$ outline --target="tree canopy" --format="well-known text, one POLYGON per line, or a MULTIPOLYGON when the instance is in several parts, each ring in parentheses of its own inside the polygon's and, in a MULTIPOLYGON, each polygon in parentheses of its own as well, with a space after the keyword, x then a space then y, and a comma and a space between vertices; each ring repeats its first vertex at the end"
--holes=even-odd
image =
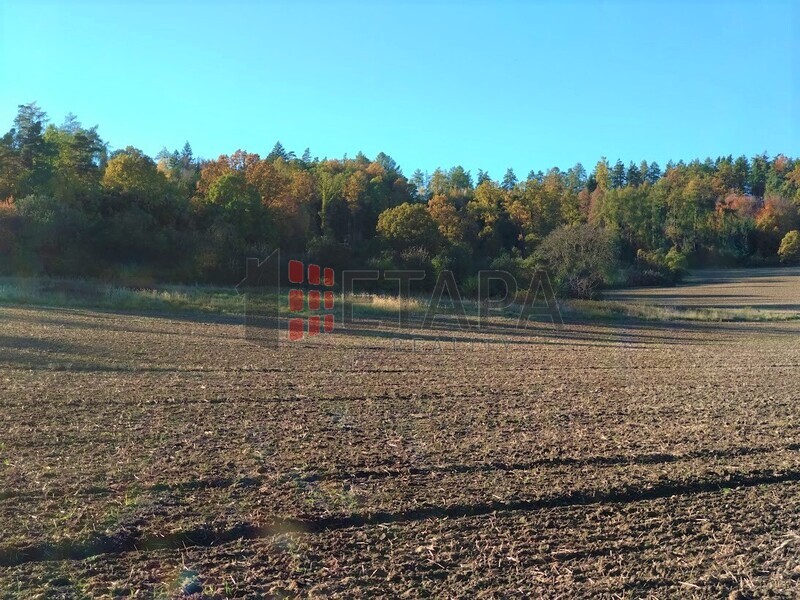
POLYGON ((523 180, 510 168, 496 181, 483 169, 474 174, 459 165, 427 172, 417 169, 409 179, 389 154, 318 159, 306 147, 300 157, 276 141, 265 156, 241 150, 212 159, 197 158, 188 142, 177 150, 164 149, 154 158, 131 146, 111 153, 95 127, 84 127, 73 114, 56 126, 36 103, 22 104, 8 132, 0 140, 0 247, 3 271, 104 277, 139 270, 154 278, 188 281, 237 281, 247 257, 279 247, 292 255, 307 256, 328 248, 350 266, 407 264, 410 258, 431 268, 458 262, 473 273, 500 260, 531 264, 554 252, 570 236, 582 232, 605 248, 610 239, 622 270, 668 269, 670 264, 763 264, 795 261, 796 230, 800 229, 800 160, 783 155, 724 156, 669 163, 663 168, 655 162, 600 159, 590 171, 579 163, 567 169, 531 170, 523 180))

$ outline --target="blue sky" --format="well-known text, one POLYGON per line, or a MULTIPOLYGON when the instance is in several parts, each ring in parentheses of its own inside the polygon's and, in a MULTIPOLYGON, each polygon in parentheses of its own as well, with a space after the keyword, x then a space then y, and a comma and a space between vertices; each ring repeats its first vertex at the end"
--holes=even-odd
POLYGON ((36 99, 56 123, 71 111, 86 125, 95 125, 114 149, 131 144, 153 155, 163 146, 173 149, 190 140, 196 155, 209 158, 241 148, 266 155, 276 140, 300 154, 307 145, 320 158, 384 151, 394 157, 406 173, 460 164, 474 173, 481 166, 498 179, 510 165, 522 176, 532 169, 567 168, 579 160, 590 169, 602 154, 613 160, 657 160, 760 153, 800 155, 800 10, 797 2, 475 2, 193 2, 59 2, 1 0, 0 9, 0 129, 9 130, 18 104, 36 99))

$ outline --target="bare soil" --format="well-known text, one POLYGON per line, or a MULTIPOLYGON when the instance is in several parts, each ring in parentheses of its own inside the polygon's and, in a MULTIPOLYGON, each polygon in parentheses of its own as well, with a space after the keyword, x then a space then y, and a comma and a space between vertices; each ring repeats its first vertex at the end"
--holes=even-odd
POLYGON ((608 291, 604 296, 611 300, 652 304, 662 306, 686 308, 749 309, 774 312, 793 313, 800 313, 800 267, 784 267, 784 268, 700 270, 693 272, 678 286, 629 289, 608 291))
POLYGON ((52 308, 0 307, 0 597, 366 597, 798 597, 800 586, 800 323, 571 323, 559 330, 543 325, 522 332, 500 322, 486 333, 405 332, 365 325, 270 350, 247 342, 236 318, 184 317, 52 308))

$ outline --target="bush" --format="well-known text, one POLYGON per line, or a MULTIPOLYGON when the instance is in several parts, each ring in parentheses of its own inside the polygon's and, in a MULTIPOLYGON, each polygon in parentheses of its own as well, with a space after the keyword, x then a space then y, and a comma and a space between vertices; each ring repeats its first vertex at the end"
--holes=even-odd
POLYGON ((431 259, 429 251, 422 247, 413 247, 407 249, 400 253, 401 263, 404 269, 425 269, 431 267, 431 259))
POLYGON ((515 278, 519 278, 520 265, 518 259, 508 254, 502 253, 489 264, 491 270, 496 270, 508 272, 515 278))
POLYGON ((351 251, 348 245, 336 241, 333 237, 324 236, 319 238, 313 238, 309 241, 306 249, 307 257, 309 262, 332 268, 338 273, 348 268, 350 264, 351 256, 351 251))
POLYGON ((651 252, 638 249, 636 259, 636 265, 631 269, 627 271, 624 280, 625 286, 659 286, 672 285, 682 278, 686 271, 687 257, 673 246, 667 253, 662 250, 651 252))
POLYGON ((383 251, 376 256, 371 258, 367 262, 367 267, 370 269, 375 269, 382 272, 386 271, 399 269, 399 258, 393 251, 383 251))
POLYGON ((666 286, 673 285, 675 282, 672 276, 660 270, 633 268, 625 272, 624 285, 627 287, 666 286))
POLYGON ((471 298, 477 298, 480 293, 480 285, 479 276, 473 275, 464 279, 460 286, 461 292, 464 297, 471 298))
MULTIPOLYGON (((506 253, 503 253, 495 259, 489 265, 489 269, 508 273, 515 279, 517 286, 517 291, 526 290, 530 282, 530 274, 523 267, 523 260, 506 253)), ((506 293, 506 284, 502 281, 498 279, 492 279, 485 290, 490 296, 503 295, 506 293)))
POLYGON ((666 266, 676 277, 680 278, 685 274, 688 266, 688 260, 685 254, 679 251, 673 246, 667 253, 664 260, 666 266))
POLYGON ((443 271, 451 271, 458 282, 463 281, 471 273, 472 265, 471 255, 468 249, 460 245, 454 245, 449 247, 434 257, 431 262, 436 276, 443 271))
POLYGON ((600 287, 609 282, 617 266, 615 243, 611 234, 604 229, 587 224, 567 226, 555 230, 545 237, 537 251, 536 255, 546 267, 560 292, 576 298, 591 298, 595 296, 600 287))
POLYGON ((38 272, 50 275, 67 275, 87 272, 95 261, 89 259, 92 237, 92 223, 89 218, 81 209, 48 196, 32 195, 21 199, 17 203, 17 212, 21 220, 19 242, 28 250, 35 263, 32 267, 33 272, 38 272))
POLYGON ((412 291, 419 291, 432 289, 435 283, 436 279, 430 254, 425 248, 419 247, 414 247, 404 250, 400 255, 401 269, 425 271, 425 275, 424 279, 420 281, 411 281, 411 287, 412 291))
POLYGON ((7 259, 0 262, 0 274, 10 274, 15 272, 20 267, 17 263, 19 256, 23 251, 17 238, 17 233, 22 222, 16 212, 16 208, 14 204, 0 202, 0 256, 7 257, 7 259))
POLYGON ((791 230, 782 239, 778 252, 781 262, 787 264, 797 264, 800 260, 800 231, 796 230, 791 230))

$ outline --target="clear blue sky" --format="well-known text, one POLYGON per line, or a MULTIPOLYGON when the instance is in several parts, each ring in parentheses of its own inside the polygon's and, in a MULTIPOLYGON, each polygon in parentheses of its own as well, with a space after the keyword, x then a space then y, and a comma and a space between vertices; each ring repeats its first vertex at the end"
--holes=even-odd
POLYGON ((98 124, 100 133, 115 149, 131 144, 153 155, 163 146, 173 149, 190 140, 196 155, 209 158, 241 148, 266 155, 276 140, 300 154, 306 146, 319 158, 385 151, 396 159, 406 173, 460 164, 474 173, 480 166, 499 179, 509 165, 522 177, 531 169, 565 168, 580 160, 590 169, 599 157, 658 160, 760 153, 800 155, 800 9, 797 2, 475 2, 204 2, 57 2, 0 0, 0 129, 9 130, 18 104, 36 99, 56 123, 71 111, 86 125, 98 124))

